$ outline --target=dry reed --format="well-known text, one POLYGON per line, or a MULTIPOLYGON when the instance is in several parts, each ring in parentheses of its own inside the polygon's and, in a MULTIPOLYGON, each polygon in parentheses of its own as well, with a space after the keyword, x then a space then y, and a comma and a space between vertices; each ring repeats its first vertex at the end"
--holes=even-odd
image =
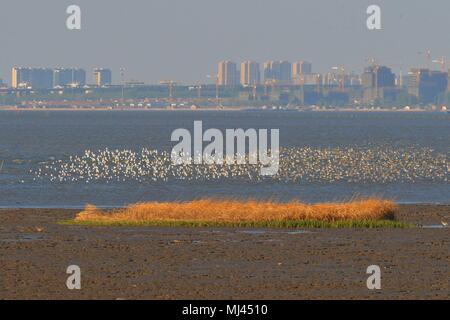
POLYGON ((125 208, 106 211, 99 209, 92 205, 87 205, 84 211, 80 212, 75 218, 75 222, 99 222, 103 223, 134 222, 138 223, 151 221, 164 222, 176 222, 182 221, 228 223, 251 222, 292 221, 300 221, 304 220, 329 222, 344 221, 391 220, 398 209, 397 205, 392 201, 377 199, 354 200, 349 202, 339 203, 306 204, 295 201, 284 203, 269 201, 263 201, 249 200, 245 201, 231 200, 220 200, 207 199, 187 202, 153 202, 133 204, 125 208))

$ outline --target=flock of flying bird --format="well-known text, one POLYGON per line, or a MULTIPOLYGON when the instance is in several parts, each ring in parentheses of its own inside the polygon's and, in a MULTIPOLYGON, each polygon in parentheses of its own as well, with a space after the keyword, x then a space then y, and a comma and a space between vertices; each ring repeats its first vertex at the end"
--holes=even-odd
POLYGON ((229 162, 222 164, 188 164, 176 165, 171 162, 170 152, 144 148, 138 151, 105 149, 94 152, 87 149, 82 155, 72 156, 67 159, 47 162, 32 172, 35 180, 44 179, 59 183, 76 182, 90 183, 95 182, 103 182, 107 183, 133 181, 143 182, 192 181, 220 181, 235 180, 248 182, 271 181, 291 183, 307 183, 314 182, 323 183, 344 182, 355 183, 432 182, 448 182, 450 164, 447 153, 440 153, 428 148, 398 148, 382 146, 361 147, 312 148, 308 147, 284 148, 280 150, 279 172, 275 175, 265 177, 260 174, 261 164, 254 165, 229 162))

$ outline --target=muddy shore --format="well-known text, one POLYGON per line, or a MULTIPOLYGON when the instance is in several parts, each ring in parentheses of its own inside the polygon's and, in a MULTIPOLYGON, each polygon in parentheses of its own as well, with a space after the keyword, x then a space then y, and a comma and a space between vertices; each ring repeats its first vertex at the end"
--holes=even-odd
POLYGON ((0 209, 0 299, 348 299, 449 299, 450 229, 438 227, 450 214, 450 206, 424 205, 403 205, 397 219, 427 226, 409 229, 302 229, 298 230, 206 228, 198 229, 172 228, 123 228, 67 226, 58 225, 57 221, 73 218, 77 210, 39 209, 0 209), (366 288, 366 268, 372 264, 380 265, 382 274, 382 290, 371 291, 366 288), (82 274, 82 290, 71 290, 66 289, 66 267, 74 264, 80 266, 82 274))

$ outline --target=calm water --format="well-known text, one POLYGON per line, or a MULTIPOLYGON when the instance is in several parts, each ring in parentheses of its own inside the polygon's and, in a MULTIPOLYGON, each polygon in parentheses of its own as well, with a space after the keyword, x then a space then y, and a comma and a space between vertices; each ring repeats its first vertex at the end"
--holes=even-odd
MULTIPOLYGON (((115 112, 109 111, 57 112, 0 111, 0 207, 76 207, 91 203, 101 206, 119 206, 134 202, 148 200, 180 200, 206 197, 274 198, 281 200, 298 199, 309 202, 337 200, 344 200, 356 195, 377 195, 389 197, 401 202, 450 203, 450 187, 448 181, 448 165, 442 176, 442 155, 448 161, 450 134, 450 115, 442 113, 333 113, 267 112, 115 112), (310 148, 314 150, 346 150, 350 148, 357 150, 377 149, 410 150, 404 156, 408 159, 403 170, 430 171, 429 176, 415 180, 366 181, 326 180, 322 179, 286 181, 282 180, 251 181, 231 179, 195 181, 182 181, 175 179, 167 181, 136 180, 130 179, 106 181, 102 180, 92 181, 63 182, 36 177, 36 170, 53 164, 70 162, 70 157, 82 155, 88 149, 93 151, 109 149, 138 151, 144 148, 169 151, 173 145, 170 141, 171 132, 178 127, 192 129, 194 120, 202 120, 204 129, 213 128, 224 130, 228 128, 280 128, 280 145, 285 148, 310 148), (440 168, 414 168, 415 157, 421 157, 425 152, 430 158, 441 157, 440 168), (441 173, 437 177, 433 170, 441 173)), ((357 159, 360 167, 362 159, 357 159)))

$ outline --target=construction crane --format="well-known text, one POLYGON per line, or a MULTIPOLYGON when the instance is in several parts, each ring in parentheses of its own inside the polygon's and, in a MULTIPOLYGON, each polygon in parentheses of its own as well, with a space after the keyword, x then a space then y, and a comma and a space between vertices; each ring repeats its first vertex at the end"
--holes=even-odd
POLYGON ((163 80, 159 82, 161 83, 159 84, 163 85, 167 85, 168 87, 168 94, 169 108, 172 108, 173 104, 173 91, 174 85, 175 85, 178 83, 172 80, 163 80))
POLYGON ((446 66, 446 61, 444 57, 441 57, 441 59, 432 60, 433 63, 436 63, 440 65, 440 68, 442 72, 445 72, 446 66))
POLYGON ((375 58, 373 57, 369 58, 367 58, 366 61, 370 63, 372 67, 378 66, 377 65, 377 63, 375 58))
POLYGON ((220 89, 219 74, 215 74, 217 75, 206 75, 207 78, 211 79, 215 79, 216 103, 216 108, 218 109, 222 109, 221 105, 220 104, 220 89))
POLYGON ((121 103, 123 107, 125 104, 124 90, 125 82, 125 70, 124 68, 120 68, 121 84, 121 103))
POLYGON ((425 52, 425 56, 428 70, 429 69, 431 69, 431 61, 432 63, 431 58, 432 60, 431 55, 431 50, 426 50, 425 52))

